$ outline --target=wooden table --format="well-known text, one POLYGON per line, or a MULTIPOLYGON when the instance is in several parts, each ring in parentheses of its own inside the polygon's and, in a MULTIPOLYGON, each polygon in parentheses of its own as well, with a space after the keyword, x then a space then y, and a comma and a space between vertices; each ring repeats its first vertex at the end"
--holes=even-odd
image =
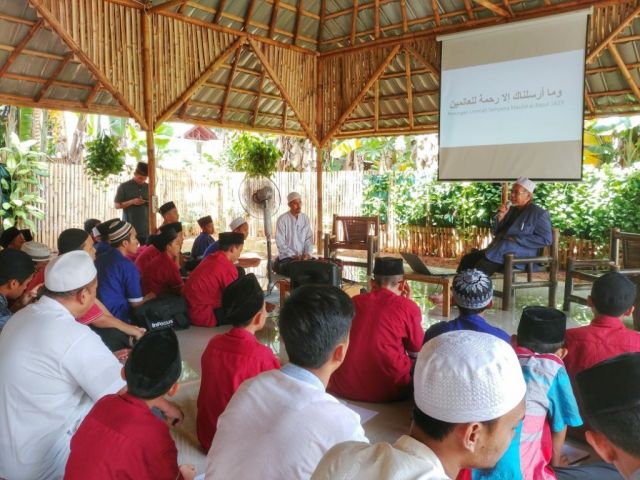
POLYGON ((451 295, 451 287, 454 274, 450 275, 438 275, 438 276, 413 273, 405 273, 405 279, 423 283, 441 285, 443 290, 443 295, 442 314, 445 318, 450 316, 451 295))

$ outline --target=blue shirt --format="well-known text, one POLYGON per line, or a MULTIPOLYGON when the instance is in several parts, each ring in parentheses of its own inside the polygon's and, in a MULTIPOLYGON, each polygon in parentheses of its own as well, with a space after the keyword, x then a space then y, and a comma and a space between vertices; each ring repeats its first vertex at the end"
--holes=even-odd
POLYGON ((196 238, 193 243, 191 251, 191 257, 194 259, 200 259, 204 254, 208 246, 215 242, 212 236, 205 232, 201 232, 196 238))
POLYGON ((102 242, 97 242, 94 244, 94 248, 96 252, 96 257, 106 252, 110 249, 112 248, 109 243, 101 241, 102 242))
POLYGON ((12 313, 8 306, 7 298, 0 294, 0 331, 12 315, 12 313))
POLYGON ((425 333, 423 343, 442 334, 450 331, 469 330, 493 335, 511 344, 511 337, 504 330, 490 325, 480 314, 473 314, 471 315, 462 315, 455 319, 450 321, 442 321, 431 326, 425 333))
POLYGON ((96 258, 95 265, 97 270, 98 282, 97 296, 113 316, 130 324, 130 302, 141 302, 143 298, 139 273, 133 262, 122 255, 121 251, 111 248, 96 258))
POLYGON ((208 257, 207 256, 216 252, 219 250, 219 241, 215 241, 209 245, 204 252, 203 257, 204 258, 208 257))

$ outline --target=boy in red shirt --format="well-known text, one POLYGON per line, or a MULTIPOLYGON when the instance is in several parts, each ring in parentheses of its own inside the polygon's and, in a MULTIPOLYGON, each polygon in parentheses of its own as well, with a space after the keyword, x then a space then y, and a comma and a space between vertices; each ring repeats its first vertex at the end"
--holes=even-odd
POLYGON ((156 236, 155 242, 155 246, 161 253, 152 259, 142 272, 142 290, 145 295, 152 292, 157 296, 167 293, 182 294, 183 283, 178 264, 178 260, 180 253, 181 243, 177 232, 172 229, 165 229, 156 236))
POLYGON ((202 378, 198 399, 197 426, 198 439, 205 451, 209 450, 217 425, 218 418, 224 410, 230 399, 242 382, 265 371, 280 368, 279 361, 269 348, 259 343, 254 334, 265 326, 266 318, 264 294, 254 274, 248 274, 231 283, 223 292, 222 305, 226 319, 234 326, 228 333, 211 338, 201 358, 202 378))
POLYGON ((191 465, 177 466, 177 450, 166 424, 150 410, 163 400, 164 394, 173 395, 177 390, 177 382, 181 372, 181 361, 177 337, 172 330, 166 329, 147 334, 138 341, 122 370, 127 382, 127 393, 107 395, 98 401, 87 415, 71 440, 71 450, 65 472, 65 479, 99 479, 172 480, 179 479, 192 480, 195 476, 195 468, 191 465))

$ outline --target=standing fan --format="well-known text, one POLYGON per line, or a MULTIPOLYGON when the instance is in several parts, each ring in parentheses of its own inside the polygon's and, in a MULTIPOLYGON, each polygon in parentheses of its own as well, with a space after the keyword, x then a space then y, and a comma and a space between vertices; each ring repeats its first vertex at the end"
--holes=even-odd
POLYGON ((255 218, 262 218, 263 220, 267 249, 267 268, 268 288, 266 291, 270 293, 274 285, 272 266, 272 253, 271 248, 272 226, 272 217, 278 210, 280 206, 281 198, 279 190, 274 182, 270 179, 263 176, 257 177, 245 177, 240 185, 239 194, 239 199, 242 206, 246 213, 255 218))

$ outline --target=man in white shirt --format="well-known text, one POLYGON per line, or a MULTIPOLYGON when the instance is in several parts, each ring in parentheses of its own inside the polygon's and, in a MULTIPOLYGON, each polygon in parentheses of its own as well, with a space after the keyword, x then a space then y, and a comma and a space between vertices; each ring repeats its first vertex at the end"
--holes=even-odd
POLYGON ((353 308, 350 298, 338 288, 327 286, 304 286, 295 290, 282 309, 280 316, 280 331, 290 362, 281 369, 263 373, 243 383, 234 395, 218 422, 217 430, 207 457, 206 480, 252 479, 269 480, 283 480, 308 479, 325 452, 338 443, 351 440, 368 442, 357 414, 325 392, 330 376, 341 364, 347 351, 353 308))
POLYGON ((409 435, 404 435, 393 445, 383 442, 372 445, 356 442, 347 442, 336 446, 325 455, 312 476, 312 480, 370 480, 444 480, 455 479, 462 469, 493 467, 508 447, 518 424, 524 416, 524 398, 526 387, 517 357, 511 346, 502 340, 489 334, 472 331, 456 331, 443 334, 427 342, 419 354, 414 374, 414 402, 413 420, 409 435))
POLYGON ((288 276, 289 270, 289 263, 295 260, 306 260, 310 258, 313 247, 313 235, 309 220, 305 213, 301 213, 301 195, 296 192, 291 192, 287 197, 289 211, 281 215, 278 219, 276 225, 276 243, 278 250, 278 257, 274 263, 273 269, 277 273, 288 276))

